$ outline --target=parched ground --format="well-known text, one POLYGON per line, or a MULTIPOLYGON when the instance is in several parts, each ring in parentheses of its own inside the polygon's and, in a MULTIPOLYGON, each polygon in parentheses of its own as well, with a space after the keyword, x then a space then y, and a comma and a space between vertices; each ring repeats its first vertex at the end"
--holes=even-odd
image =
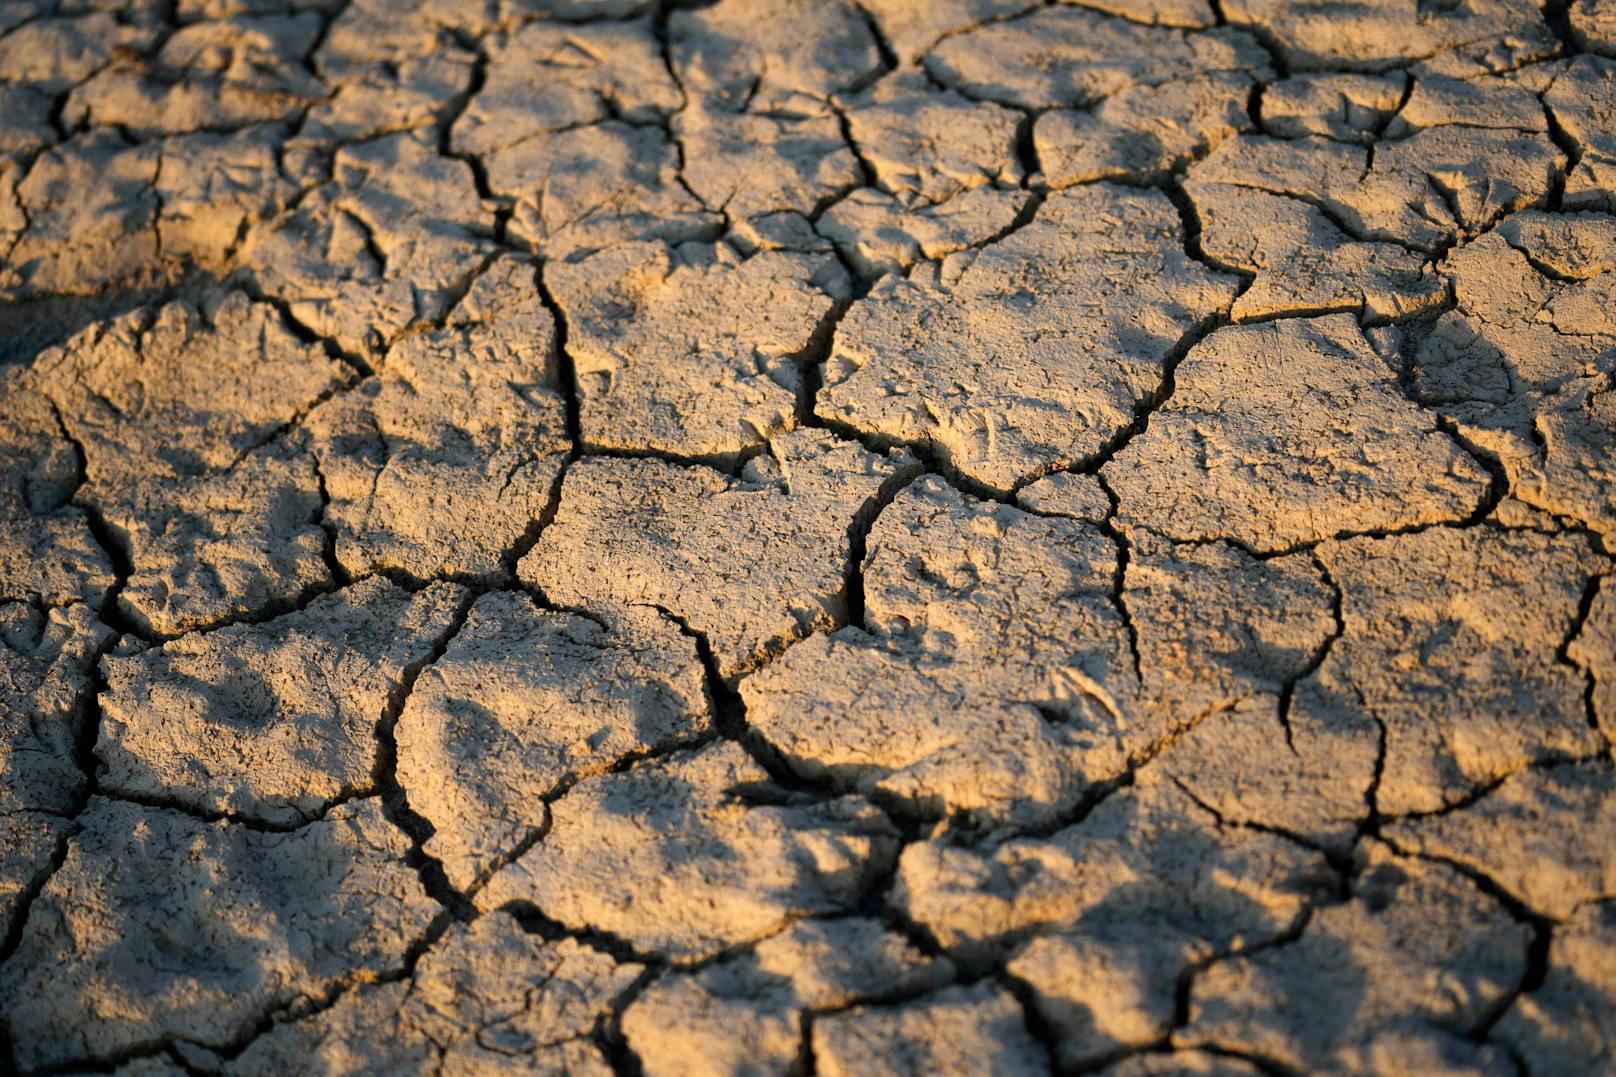
POLYGON ((1616 58, 1616 0, 348 0, 0 0, 0 1071, 228 1074, 1430 1074, 1616 1074, 1616 58))

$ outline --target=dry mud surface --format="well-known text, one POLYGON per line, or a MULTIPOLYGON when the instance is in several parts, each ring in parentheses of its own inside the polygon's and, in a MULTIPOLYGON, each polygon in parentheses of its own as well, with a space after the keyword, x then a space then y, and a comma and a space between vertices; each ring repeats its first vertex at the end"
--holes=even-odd
POLYGON ((1616 1, 1489 0, 0 0, 0 1070, 29 1074, 1043 1074, 1616 1074, 1616 1))

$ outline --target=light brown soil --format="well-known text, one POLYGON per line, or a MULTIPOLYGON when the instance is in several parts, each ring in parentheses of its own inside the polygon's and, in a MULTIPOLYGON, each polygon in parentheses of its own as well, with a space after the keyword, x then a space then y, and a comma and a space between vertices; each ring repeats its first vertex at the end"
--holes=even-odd
POLYGON ((871 1074, 1616 1074, 1616 0, 0 0, 0 1074, 871 1074))

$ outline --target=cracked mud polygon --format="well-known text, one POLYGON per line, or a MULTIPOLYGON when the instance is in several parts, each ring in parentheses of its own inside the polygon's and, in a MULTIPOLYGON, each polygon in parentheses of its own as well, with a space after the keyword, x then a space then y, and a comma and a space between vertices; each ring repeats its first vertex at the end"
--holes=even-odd
POLYGON ((1224 1074, 1616 1074, 1616 1, 1579 0, 0 0, 0 1071, 30 1074, 1224 1074))

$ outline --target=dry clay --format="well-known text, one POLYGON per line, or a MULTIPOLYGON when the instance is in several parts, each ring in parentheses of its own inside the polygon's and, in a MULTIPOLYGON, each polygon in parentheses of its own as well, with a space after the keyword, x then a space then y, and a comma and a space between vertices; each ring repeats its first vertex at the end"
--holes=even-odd
POLYGON ((715 0, 188 0, 0 2, 0 1071, 32 1074, 919 1074, 1583 1074, 1616 1069, 1616 16, 1611 0, 715 0))

